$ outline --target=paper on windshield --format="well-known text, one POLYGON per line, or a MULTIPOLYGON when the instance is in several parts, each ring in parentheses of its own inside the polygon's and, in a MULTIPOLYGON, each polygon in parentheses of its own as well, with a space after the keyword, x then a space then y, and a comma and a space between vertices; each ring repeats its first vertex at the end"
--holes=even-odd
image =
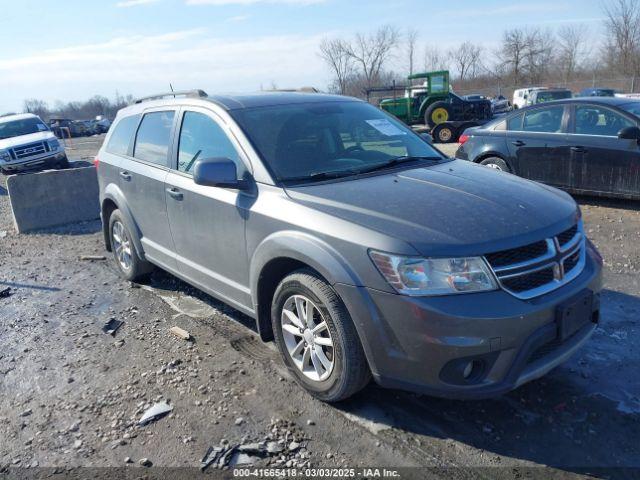
POLYGON ((366 120, 366 124, 367 123, 376 129, 384 135, 389 136, 406 135, 406 131, 403 131, 386 119, 374 119, 372 120, 366 120))

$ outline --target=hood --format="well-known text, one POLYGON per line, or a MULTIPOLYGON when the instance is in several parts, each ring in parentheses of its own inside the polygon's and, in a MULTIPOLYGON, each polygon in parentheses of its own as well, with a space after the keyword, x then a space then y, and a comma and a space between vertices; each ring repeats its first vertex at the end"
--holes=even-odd
POLYGON ((26 135, 18 136, 5 139, 0 139, 0 149, 5 149, 45 140, 56 138, 52 132, 47 130, 47 131, 38 132, 26 135))
POLYGON ((574 224, 579 213, 578 207, 570 196, 558 190, 505 173, 468 162, 456 160, 429 167, 402 171, 352 180, 286 188, 291 199, 312 208, 407 242, 423 255, 430 256, 478 255, 523 245, 554 235, 574 224))

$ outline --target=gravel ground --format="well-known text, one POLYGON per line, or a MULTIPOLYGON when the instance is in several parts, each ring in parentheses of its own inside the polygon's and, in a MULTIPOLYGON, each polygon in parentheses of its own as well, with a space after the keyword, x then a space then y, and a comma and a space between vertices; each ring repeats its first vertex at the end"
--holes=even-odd
MULTIPOLYGON (((587 230, 604 255, 607 269, 601 324, 591 342, 566 364, 544 377, 498 399, 472 402, 448 401, 370 386, 350 401, 332 407, 314 400, 299 389, 284 370, 272 345, 259 342, 247 317, 162 272, 154 273, 148 285, 133 285, 120 279, 103 245, 97 221, 30 235, 14 234, 4 178, 0 179, 0 289, 10 285, 13 295, 0 299, 0 472, 22 467, 57 467, 62 471, 82 472, 81 467, 184 467, 197 468, 208 447, 262 442, 278 444, 277 452, 256 460, 256 466, 346 466, 431 467, 428 477, 459 478, 517 478, 537 472, 548 479, 550 474, 534 467, 551 464, 558 475, 598 472, 598 468, 639 467, 640 396, 638 319, 640 315, 640 204, 580 198, 587 230), (167 416, 143 427, 136 423, 147 408, 159 401, 168 401, 174 410, 167 416), (102 332, 102 326, 111 319, 125 322, 114 336, 102 332), (189 331, 192 341, 183 340, 168 332, 174 325, 189 331), (82 255, 106 256, 106 260, 80 261, 82 255), (459 467, 482 467, 472 473, 459 467)), ((102 137, 77 141, 68 154, 74 160, 93 158, 102 137)), ((610 469, 605 475, 622 478, 629 472, 610 469)))

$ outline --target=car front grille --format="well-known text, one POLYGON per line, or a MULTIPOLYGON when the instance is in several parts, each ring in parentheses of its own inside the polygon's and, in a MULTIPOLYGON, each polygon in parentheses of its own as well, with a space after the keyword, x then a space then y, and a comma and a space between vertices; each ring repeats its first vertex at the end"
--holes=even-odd
POLYGON ((493 270, 502 288, 518 298, 525 299, 530 299, 549 292, 566 284, 578 276, 583 270, 585 263, 585 240, 581 223, 579 223, 553 237, 520 247, 502 251, 486 254, 485 258, 493 270))
POLYGON ((15 147, 12 148, 10 152, 13 159, 17 159, 16 160, 25 158, 40 155, 49 151, 47 142, 35 142, 37 143, 32 143, 15 147))

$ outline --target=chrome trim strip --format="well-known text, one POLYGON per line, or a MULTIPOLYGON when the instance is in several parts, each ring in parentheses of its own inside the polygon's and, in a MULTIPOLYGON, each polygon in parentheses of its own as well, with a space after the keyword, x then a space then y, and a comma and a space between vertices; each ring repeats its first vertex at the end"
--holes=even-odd
POLYGON ((560 247, 558 236, 545 239, 548 251, 546 255, 530 260, 496 268, 491 267, 494 274, 501 288, 515 297, 524 300, 528 300, 550 292, 571 282, 581 274, 586 264, 586 240, 581 220, 578 224, 577 233, 564 247, 560 247), (532 289, 520 292, 515 292, 507 288, 501 281, 524 276, 549 268, 554 270, 554 280, 548 283, 532 289), (569 272, 565 272, 564 267, 566 261, 578 251, 580 255, 578 262, 569 272), (553 259, 552 263, 547 261, 553 259))

